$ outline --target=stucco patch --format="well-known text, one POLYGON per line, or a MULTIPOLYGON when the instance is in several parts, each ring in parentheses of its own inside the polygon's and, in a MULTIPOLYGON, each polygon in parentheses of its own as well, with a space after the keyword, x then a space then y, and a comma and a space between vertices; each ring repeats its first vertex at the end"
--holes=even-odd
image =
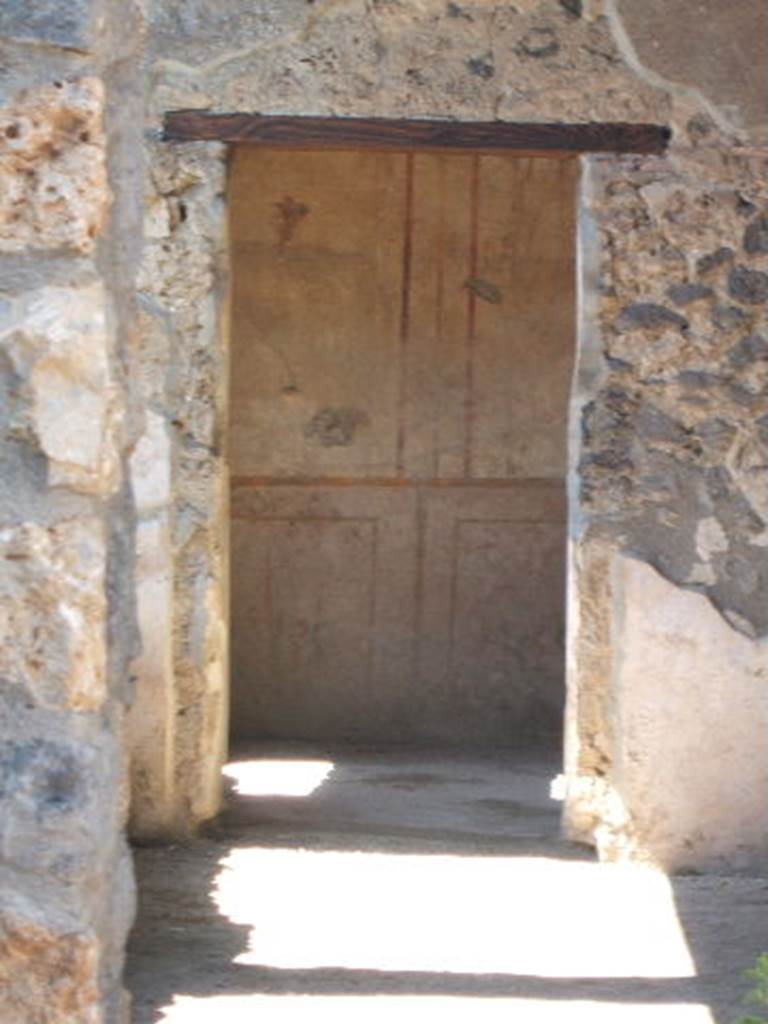
POLYGON ((664 0, 612 0, 611 6, 620 18, 636 59, 654 80, 665 80, 673 87, 678 86, 698 90, 730 124, 765 134, 765 79, 757 70, 764 68, 768 54, 768 8, 763 4, 745 0, 724 4, 716 0, 678 0, 673 5, 664 0))
POLYGON ((768 846, 763 811, 768 802, 768 642, 753 640, 732 629, 703 596, 678 589, 641 561, 619 556, 614 563, 613 584, 617 605, 613 633, 615 655, 613 686, 617 732, 612 784, 626 812, 626 824, 605 836, 606 847, 600 852, 607 860, 630 856, 652 860, 666 868, 676 869, 689 865, 746 864, 765 855, 768 846), (717 756, 713 756, 712 739, 717 736, 717 756))
POLYGON ((106 310, 106 295, 100 284, 77 289, 46 288, 20 299, 2 338, 14 371, 23 383, 12 426, 16 433, 34 441, 49 461, 49 479, 52 485, 63 485, 79 491, 104 495, 112 492, 119 482, 118 432, 122 411, 109 362, 109 340, 106 310))

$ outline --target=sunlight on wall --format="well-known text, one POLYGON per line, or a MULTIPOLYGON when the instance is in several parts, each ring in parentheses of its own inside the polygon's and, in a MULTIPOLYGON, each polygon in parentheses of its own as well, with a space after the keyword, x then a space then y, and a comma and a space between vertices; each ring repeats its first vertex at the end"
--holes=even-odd
POLYGON ((245 761, 229 763, 223 770, 223 774, 234 781, 236 793, 243 796, 294 796, 301 797, 310 796, 330 775, 334 766, 333 762, 322 760, 282 760, 252 759, 245 761))
POLYGON ((664 875, 647 869, 541 858, 433 856, 243 848, 233 850, 223 862, 214 897, 222 914, 235 924, 251 926, 249 948, 235 962, 285 968, 337 967, 394 971, 493 973, 555 978, 687 978, 696 972, 676 915, 670 884, 664 875))

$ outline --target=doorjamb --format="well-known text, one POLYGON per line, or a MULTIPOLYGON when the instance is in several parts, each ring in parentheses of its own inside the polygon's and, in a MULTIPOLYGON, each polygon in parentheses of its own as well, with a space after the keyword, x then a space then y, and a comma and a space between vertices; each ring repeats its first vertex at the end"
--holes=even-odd
MULTIPOLYGON (((602 154, 607 157, 626 155, 664 155, 671 136, 670 129, 660 125, 611 123, 555 124, 410 120, 276 116, 238 113, 218 114, 195 110, 177 110, 166 113, 162 140, 168 143, 218 142, 226 145, 240 143, 271 148, 310 149, 371 148, 394 151, 450 151, 482 153, 507 152, 522 157, 536 156, 557 159, 602 154)), ((219 764, 205 767, 204 775, 218 778, 219 764)), ((577 373, 582 331, 580 320, 577 326, 577 373)), ((225 316, 216 329, 227 334, 225 316)), ((209 811, 191 815, 201 820, 210 815, 209 811)), ((225 567, 220 582, 226 589, 227 571, 225 567)), ((577 243, 580 253, 582 244, 580 225, 577 243)), ((576 391, 571 392, 571 405, 577 398, 576 391)), ((217 298, 217 308, 225 291, 217 298)))

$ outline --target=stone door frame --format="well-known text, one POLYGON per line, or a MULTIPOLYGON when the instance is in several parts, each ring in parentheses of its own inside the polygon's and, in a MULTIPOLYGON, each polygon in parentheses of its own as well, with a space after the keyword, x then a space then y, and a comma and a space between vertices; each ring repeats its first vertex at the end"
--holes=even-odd
MULTIPOLYGON (((151 823, 142 828, 140 805, 134 812, 135 833, 185 834, 216 813, 220 804, 220 769, 227 752, 229 680, 226 633, 228 629, 228 476, 226 463, 228 323, 227 158, 230 143, 292 148, 369 147, 406 152, 433 150, 484 153, 513 153, 522 157, 581 158, 582 176, 578 186, 577 299, 574 364, 569 404, 567 451, 567 590, 566 697, 564 719, 564 827, 568 837, 595 842, 595 831, 613 812, 607 807, 615 797, 600 759, 615 739, 610 706, 610 655, 600 667, 593 664, 595 618, 592 607, 596 592, 604 626, 610 631, 612 545, 605 550, 584 517, 580 499, 583 411, 596 392, 600 376, 602 332, 598 311, 600 246, 593 211, 597 206, 602 176, 623 165, 628 158, 665 156, 671 130, 659 125, 468 122, 214 114, 198 111, 170 111, 164 118, 163 146, 196 154, 216 203, 208 218, 208 239, 216 253, 216 281, 204 296, 207 318, 205 353, 217 359, 212 401, 215 462, 206 493, 197 492, 209 520, 210 549, 195 564, 208 572, 207 597, 189 581, 185 565, 171 555, 173 582, 193 626, 201 600, 218 607, 217 613, 208 617, 197 640, 198 658, 176 659, 169 674, 167 692, 172 734, 154 753, 162 757, 167 799, 151 823), (183 692, 186 710, 182 721, 171 713, 183 692), (584 615, 584 594, 590 594, 590 614, 584 615)), ((141 772, 141 758, 134 758, 135 768, 141 772)), ((610 637, 603 638, 606 652, 610 650, 610 637)))
MULTIPOLYGON (((194 466, 187 472, 189 454, 171 438, 169 457, 176 476, 176 504, 188 497, 207 521, 203 544, 189 553, 174 549, 174 538, 157 539, 156 521, 144 556, 149 563, 161 553, 174 593, 171 597, 175 649, 162 654, 163 665, 138 669, 156 682, 153 689, 139 687, 132 717, 138 728, 132 741, 132 831, 139 836, 188 834, 220 807, 220 770, 228 748, 228 525, 227 412, 229 332, 228 315, 229 252, 227 234, 227 163, 230 144, 243 144, 292 149, 371 148, 408 152, 433 150, 579 159, 583 176, 577 190, 577 331, 568 429, 568 632, 566 666, 565 753, 566 776, 581 774, 580 680, 572 611, 579 584, 571 555, 580 528, 577 487, 581 409, 591 392, 593 348, 600 334, 589 301, 599 257, 585 199, 590 158, 612 162, 632 156, 663 156, 670 139, 670 130, 662 125, 614 123, 536 123, 286 116, 180 110, 165 113, 158 160, 192 159, 194 176, 205 184, 199 203, 204 239, 211 253, 211 280, 190 302, 190 321, 199 333, 195 358, 207 360, 207 370, 186 385, 209 393, 211 450, 202 454, 204 480, 194 466), (160 699, 157 677, 165 678, 160 699)), ((155 635, 157 591, 150 580, 146 609, 148 633, 155 635)), ((180 335, 180 359, 188 358, 189 335, 180 335)), ((189 257, 170 250, 170 258, 181 267, 189 257)), ((189 204, 185 196, 176 201, 181 217, 189 204)), ((583 828, 569 823, 568 832, 581 835, 583 828)), ((142 612, 142 578, 138 581, 140 619, 142 612)))

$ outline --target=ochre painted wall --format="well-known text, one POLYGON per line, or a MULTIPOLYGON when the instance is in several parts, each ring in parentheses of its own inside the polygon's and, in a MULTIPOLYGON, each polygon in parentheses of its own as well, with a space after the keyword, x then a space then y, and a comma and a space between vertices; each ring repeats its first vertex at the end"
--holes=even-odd
POLYGON ((566 422, 574 346, 575 160, 488 155, 360 152, 266 152, 244 146, 236 149, 230 183, 233 296, 231 387, 233 731, 238 736, 515 745, 561 730, 564 696, 564 597, 566 422))

